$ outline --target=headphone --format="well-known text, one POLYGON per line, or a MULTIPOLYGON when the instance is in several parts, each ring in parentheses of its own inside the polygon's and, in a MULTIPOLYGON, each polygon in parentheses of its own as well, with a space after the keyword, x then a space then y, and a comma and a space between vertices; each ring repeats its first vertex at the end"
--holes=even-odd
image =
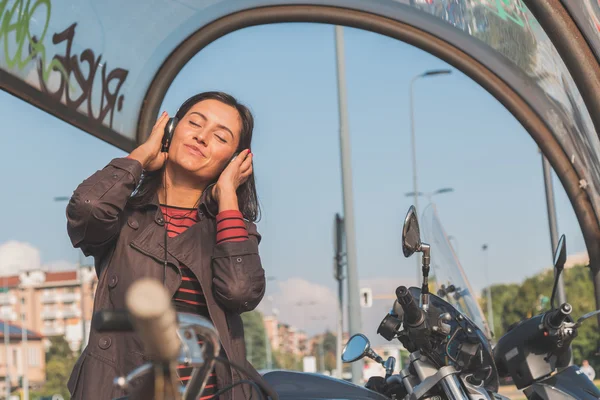
POLYGON ((196 100, 199 95, 194 95, 186 100, 178 109, 174 117, 170 118, 167 123, 164 130, 164 134, 162 140, 162 145, 161 152, 168 152, 169 147, 171 142, 177 125, 181 117, 184 117, 180 113, 181 109, 185 110, 190 104, 196 100))
MULTIPOLYGON (((161 152, 168 152, 176 127, 180 119, 184 115, 180 115, 180 111, 191 107, 191 103, 195 103, 199 95, 194 95, 185 101, 178 109, 174 117, 170 118, 167 123, 165 127, 162 142, 161 152)), ((229 162, 231 163, 239 154, 237 151, 233 156, 229 162)))

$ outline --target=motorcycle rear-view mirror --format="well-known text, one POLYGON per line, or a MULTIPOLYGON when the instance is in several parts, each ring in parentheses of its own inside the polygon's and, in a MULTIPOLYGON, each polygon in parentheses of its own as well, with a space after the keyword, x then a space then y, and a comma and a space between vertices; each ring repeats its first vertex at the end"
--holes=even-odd
POLYGON ((405 218, 402 234, 403 251, 404 257, 409 257, 415 253, 415 252, 420 251, 421 245, 420 231, 419 224, 415 207, 411 206, 405 218))
POLYGON ((554 253, 554 268, 558 271, 562 271, 566 262, 566 246, 565 235, 563 234, 560 238, 554 253))
POLYGON ((552 309, 555 309, 555 304, 554 302, 558 285, 560 275, 564 268, 566 261, 566 239, 564 233, 560 238, 556 248, 554 252, 554 262, 555 276, 553 288, 550 302, 552 309))
POLYGON ((351 337, 343 350, 342 355, 342 361, 346 363, 350 363, 358 360, 362 358, 367 355, 370 349, 370 343, 367 337, 361 334, 356 334, 351 337))

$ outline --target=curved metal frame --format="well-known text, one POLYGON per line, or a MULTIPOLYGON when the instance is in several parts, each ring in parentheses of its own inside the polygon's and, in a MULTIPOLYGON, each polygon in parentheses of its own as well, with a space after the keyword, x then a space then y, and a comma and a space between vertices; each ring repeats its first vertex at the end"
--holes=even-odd
MULTIPOLYGON (((184 65, 196 54, 210 43, 227 34, 246 27, 275 23, 296 22, 307 22, 343 25, 374 32, 405 42, 436 56, 460 70, 479 84, 504 105, 517 119, 529 133, 552 165, 572 204, 583 234, 588 252, 595 285, 596 303, 600 309, 600 225, 587 194, 579 186, 580 177, 552 133, 550 129, 534 110, 514 89, 522 78, 500 64, 493 73, 485 64, 494 64, 495 56, 491 54, 482 54, 479 60, 444 39, 429 32, 437 29, 432 22, 414 12, 407 16, 419 22, 419 28, 408 23, 361 11, 325 6, 276 6, 252 9, 228 15, 200 29, 186 39, 166 60, 158 71, 148 90, 139 116, 137 139, 141 142, 150 131, 162 101, 170 85, 184 65), (499 77, 510 76, 511 84, 499 77)), ((529 0, 529 2, 541 3, 547 0, 529 0)), ((470 47, 477 48, 477 43, 469 43, 470 47)), ((589 101, 590 94, 587 90, 585 100, 589 101)), ((584 81, 579 77, 577 82, 580 86, 584 81)), ((569 62, 567 66, 572 67, 573 62, 569 62)))

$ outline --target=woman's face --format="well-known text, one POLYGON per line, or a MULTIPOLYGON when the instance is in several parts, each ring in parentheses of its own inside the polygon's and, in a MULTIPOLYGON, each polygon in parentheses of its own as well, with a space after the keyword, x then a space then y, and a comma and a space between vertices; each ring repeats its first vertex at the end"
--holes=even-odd
POLYGON ((194 105, 177 124, 169 150, 169 161, 188 171, 205 182, 211 182, 217 179, 232 157, 238 147, 242 127, 240 115, 236 109, 217 100, 208 99, 194 105))

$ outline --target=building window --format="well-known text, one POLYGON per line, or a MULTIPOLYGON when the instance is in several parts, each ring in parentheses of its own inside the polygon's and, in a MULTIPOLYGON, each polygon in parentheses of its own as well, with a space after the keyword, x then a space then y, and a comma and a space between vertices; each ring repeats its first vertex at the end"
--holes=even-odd
POLYGON ((18 361, 18 351, 17 349, 13 349, 12 356, 13 366, 15 366, 16 368, 18 361))
POLYGON ((35 367, 39 367, 41 363, 40 364, 41 359, 40 352, 38 348, 31 348, 31 346, 28 350, 28 362, 29 366, 35 367))

